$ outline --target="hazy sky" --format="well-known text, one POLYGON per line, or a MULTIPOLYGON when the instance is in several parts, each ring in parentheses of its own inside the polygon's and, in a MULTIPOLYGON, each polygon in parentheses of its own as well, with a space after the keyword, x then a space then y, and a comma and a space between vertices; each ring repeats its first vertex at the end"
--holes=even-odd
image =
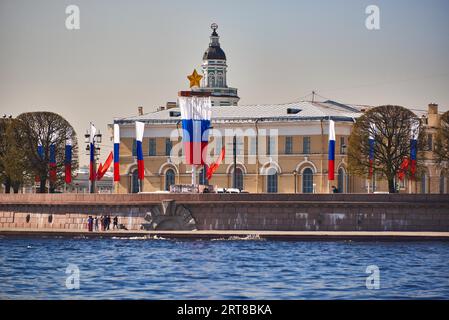
MULTIPOLYGON (((107 132, 106 126, 113 118, 136 114, 140 104, 147 112, 176 99, 177 91, 188 88, 187 76, 195 68, 200 69, 202 54, 209 44, 210 24, 216 21, 222 47, 228 58, 228 85, 239 88, 240 104, 279 103, 293 101, 315 90, 321 95, 341 102, 373 105, 394 104, 423 109, 430 102, 440 103, 440 110, 449 110, 449 0, 416 1, 410 0, 366 1, 362 0, 266 1, 258 0, 195 1, 167 0, 163 1, 111 0, 0 0, 0 113, 17 115, 28 111, 45 110, 59 113, 75 126, 78 136, 82 138, 90 120, 102 131, 107 132), (81 29, 69 31, 65 28, 66 8, 71 3, 80 7, 81 29), (365 8, 372 4, 380 7, 380 31, 369 31, 365 26, 365 8)), ((102 159, 111 148, 105 147, 102 159)), ((82 162, 86 163, 88 158, 82 155, 82 162)))

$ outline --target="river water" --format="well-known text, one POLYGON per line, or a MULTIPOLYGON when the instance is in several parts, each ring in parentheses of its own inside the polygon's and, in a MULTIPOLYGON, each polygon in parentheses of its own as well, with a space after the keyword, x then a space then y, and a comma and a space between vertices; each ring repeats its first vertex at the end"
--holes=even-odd
POLYGON ((56 238, 0 238, 0 298, 5 299, 417 299, 449 299, 449 242, 359 242, 343 241, 321 242, 293 242, 250 240, 183 241, 159 239, 78 239, 56 238), (366 273, 368 266, 374 271, 366 273))

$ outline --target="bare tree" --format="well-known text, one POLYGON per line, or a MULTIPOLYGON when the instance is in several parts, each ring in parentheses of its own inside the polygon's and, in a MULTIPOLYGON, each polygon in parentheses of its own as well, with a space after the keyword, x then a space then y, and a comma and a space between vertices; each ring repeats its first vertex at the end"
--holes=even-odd
POLYGON ((39 177, 40 183, 39 192, 43 193, 46 189, 46 183, 48 179, 50 170, 49 166, 50 150, 50 145, 55 144, 56 171, 57 181, 50 181, 50 192, 54 192, 57 188, 62 186, 64 182, 64 170, 65 148, 67 138, 71 139, 73 156, 72 159, 72 172, 78 168, 78 149, 76 132, 69 122, 59 115, 55 113, 47 112, 31 112, 22 114, 17 117, 21 124, 22 140, 22 144, 26 151, 28 161, 35 175, 39 177), (43 159, 39 156, 37 148, 40 142, 43 148, 43 159))
MULTIPOLYGON (((424 142, 424 134, 421 123, 417 116, 411 111, 401 106, 386 105, 373 108, 358 118, 352 129, 352 132, 349 138, 348 155, 349 171, 356 175, 363 176, 368 176, 370 167, 369 156, 370 146, 368 141, 370 135, 375 137, 373 170, 376 175, 387 180, 390 193, 396 193, 395 178, 401 169, 405 159, 410 159, 411 144, 410 142, 413 123, 417 123, 419 135, 417 140, 418 150, 422 150, 424 142)), ((410 178, 410 169, 404 174, 410 178)), ((418 157, 417 168, 421 165, 418 157)))
POLYGON ((447 174, 449 174, 449 169, 448 171, 449 163, 449 111, 448 111, 442 115, 441 120, 440 127, 437 132, 436 137, 435 144, 435 148, 436 160, 440 167, 447 170, 442 170, 447 174))

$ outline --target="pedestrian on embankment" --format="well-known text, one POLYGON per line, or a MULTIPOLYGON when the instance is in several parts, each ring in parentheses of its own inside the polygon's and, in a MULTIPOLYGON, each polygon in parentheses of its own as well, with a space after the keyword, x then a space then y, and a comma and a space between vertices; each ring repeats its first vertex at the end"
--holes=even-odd
POLYGON ((88 231, 91 232, 93 231, 93 220, 92 216, 89 216, 87 221, 88 223, 88 231))

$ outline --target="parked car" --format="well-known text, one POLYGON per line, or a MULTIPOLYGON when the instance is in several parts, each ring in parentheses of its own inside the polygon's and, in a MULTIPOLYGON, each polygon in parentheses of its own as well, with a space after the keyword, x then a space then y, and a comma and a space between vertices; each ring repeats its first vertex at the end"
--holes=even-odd
POLYGON ((235 188, 217 188, 217 193, 230 193, 234 194, 245 193, 249 193, 246 191, 235 188))

